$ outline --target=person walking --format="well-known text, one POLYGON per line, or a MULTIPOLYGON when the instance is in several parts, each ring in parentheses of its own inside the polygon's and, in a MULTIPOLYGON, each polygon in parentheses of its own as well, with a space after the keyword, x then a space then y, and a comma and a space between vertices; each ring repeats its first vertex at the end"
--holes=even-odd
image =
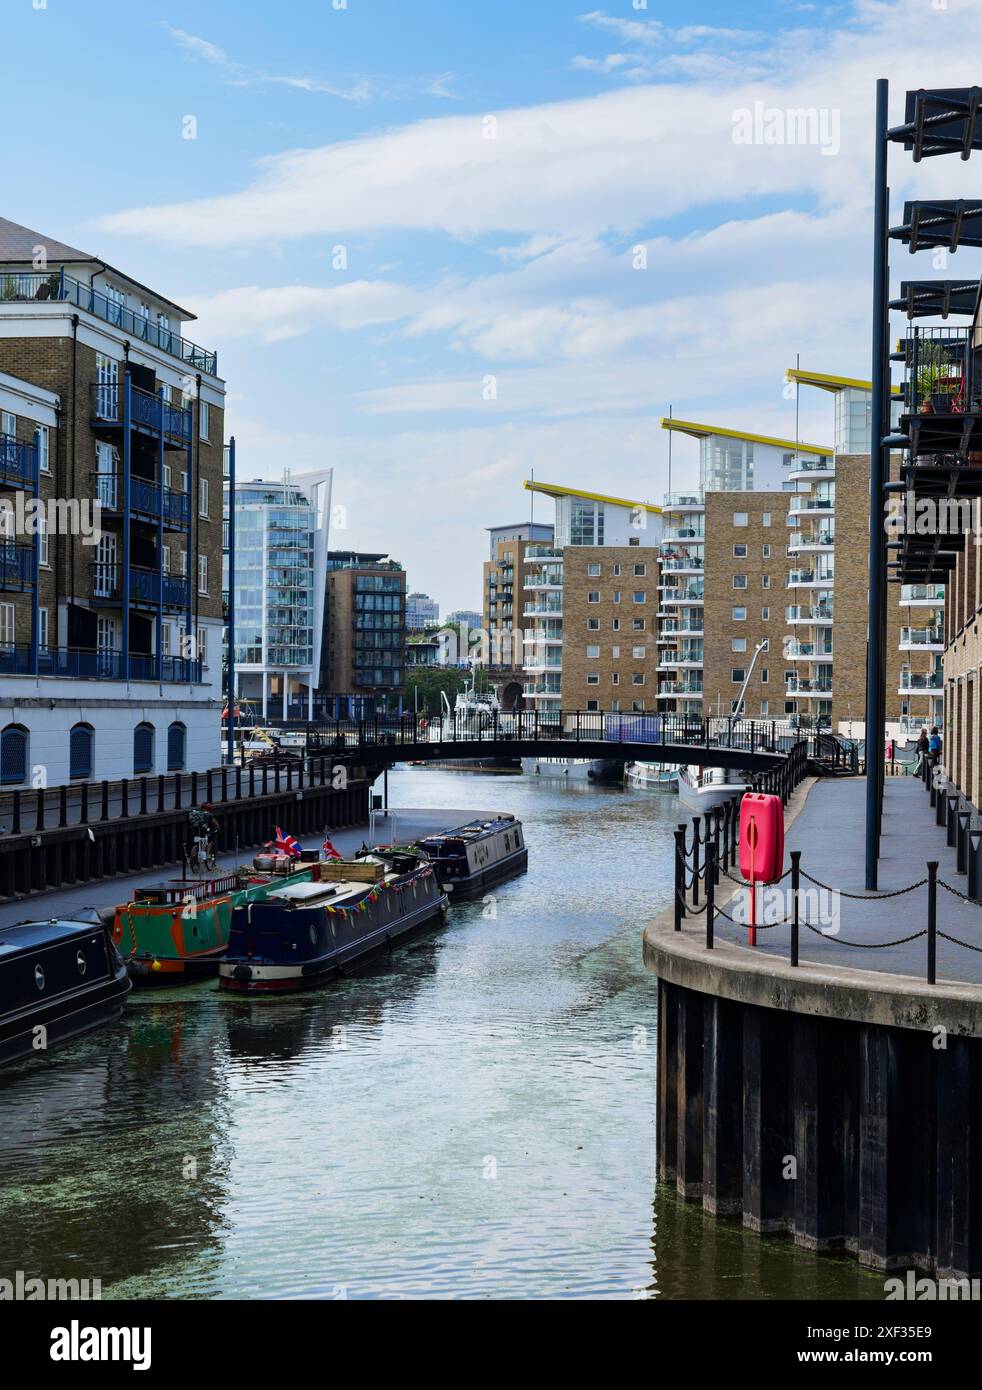
POLYGON ((938 766, 942 751, 942 740, 937 726, 932 727, 928 745, 929 756, 932 767, 938 766))
POLYGON ((915 749, 917 757, 917 771, 922 772, 929 754, 929 739, 927 729, 922 727, 915 749))

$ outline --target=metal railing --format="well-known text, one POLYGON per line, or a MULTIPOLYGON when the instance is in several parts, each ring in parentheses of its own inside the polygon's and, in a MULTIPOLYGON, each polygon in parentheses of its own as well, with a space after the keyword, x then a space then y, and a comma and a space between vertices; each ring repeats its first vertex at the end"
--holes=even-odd
POLYGON ((164 323, 154 321, 148 316, 130 309, 105 293, 62 272, 0 274, 0 303, 53 301, 69 303, 105 321, 121 328, 124 332, 161 350, 204 373, 217 376, 217 355, 184 338, 164 323))
POLYGON ((15 437, 5 434, 0 434, 0 483, 20 487, 33 486, 37 466, 36 445, 19 441, 15 437))
MULTIPOLYGON (((123 672, 122 652, 118 650, 42 647, 38 654, 38 675, 59 678, 120 680, 123 672)), ((130 653, 130 674, 132 679, 160 681, 167 683, 201 683, 202 667, 200 660, 174 656, 130 653)), ((7 644, 0 647, 0 675, 33 675, 30 646, 25 644, 7 644)))

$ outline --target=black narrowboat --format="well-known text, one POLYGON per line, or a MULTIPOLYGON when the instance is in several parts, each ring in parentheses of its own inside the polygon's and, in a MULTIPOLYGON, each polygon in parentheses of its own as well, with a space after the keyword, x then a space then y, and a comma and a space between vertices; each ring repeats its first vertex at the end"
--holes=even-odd
POLYGON ((495 884, 527 869, 528 853, 524 840, 522 824, 511 814, 501 814, 487 821, 478 820, 420 841, 418 847, 432 861, 442 888, 456 900, 477 896, 495 884))
POLYGON ((286 883, 263 899, 234 907, 227 952, 219 967, 220 989, 241 993, 266 994, 293 992, 317 987, 342 974, 358 960, 385 949, 412 930, 444 919, 448 903, 431 865, 421 856, 408 850, 373 853, 352 861, 323 862, 320 882, 286 883))
POLYGON ((125 965, 114 944, 110 927, 100 923, 53 919, 46 922, 26 922, 0 929, 0 1064, 46 1052, 82 1034, 115 1021, 121 1016, 131 984, 125 965))

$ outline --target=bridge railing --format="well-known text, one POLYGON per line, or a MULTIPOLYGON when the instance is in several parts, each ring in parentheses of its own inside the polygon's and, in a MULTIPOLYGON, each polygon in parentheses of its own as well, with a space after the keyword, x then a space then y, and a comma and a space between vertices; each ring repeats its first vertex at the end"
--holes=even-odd
POLYGON ((752 753, 786 753, 798 739, 790 727, 771 721, 664 714, 534 710, 515 712, 487 711, 430 716, 407 712, 400 716, 374 716, 359 720, 344 719, 315 721, 304 726, 307 752, 396 745, 402 747, 475 741, 503 744, 550 742, 554 741, 654 745, 690 745, 724 747, 752 753))

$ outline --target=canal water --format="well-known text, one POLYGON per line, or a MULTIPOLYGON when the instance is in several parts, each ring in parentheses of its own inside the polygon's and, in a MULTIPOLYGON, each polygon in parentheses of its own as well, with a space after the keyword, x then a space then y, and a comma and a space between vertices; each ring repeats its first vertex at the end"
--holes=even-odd
POLYGON ((819 1258, 712 1220, 655 1184, 656 988, 641 966, 641 926, 669 902, 676 799, 663 793, 421 769, 398 769, 389 776, 391 805, 512 810, 525 822, 530 870, 483 901, 454 908, 445 927, 420 937, 365 973, 307 996, 269 1001, 228 1000, 211 983, 163 995, 133 995, 123 1022, 46 1059, 0 1073, 0 1277, 99 1278, 104 1297, 545 1298, 883 1298, 883 1282, 844 1259, 819 1258))

